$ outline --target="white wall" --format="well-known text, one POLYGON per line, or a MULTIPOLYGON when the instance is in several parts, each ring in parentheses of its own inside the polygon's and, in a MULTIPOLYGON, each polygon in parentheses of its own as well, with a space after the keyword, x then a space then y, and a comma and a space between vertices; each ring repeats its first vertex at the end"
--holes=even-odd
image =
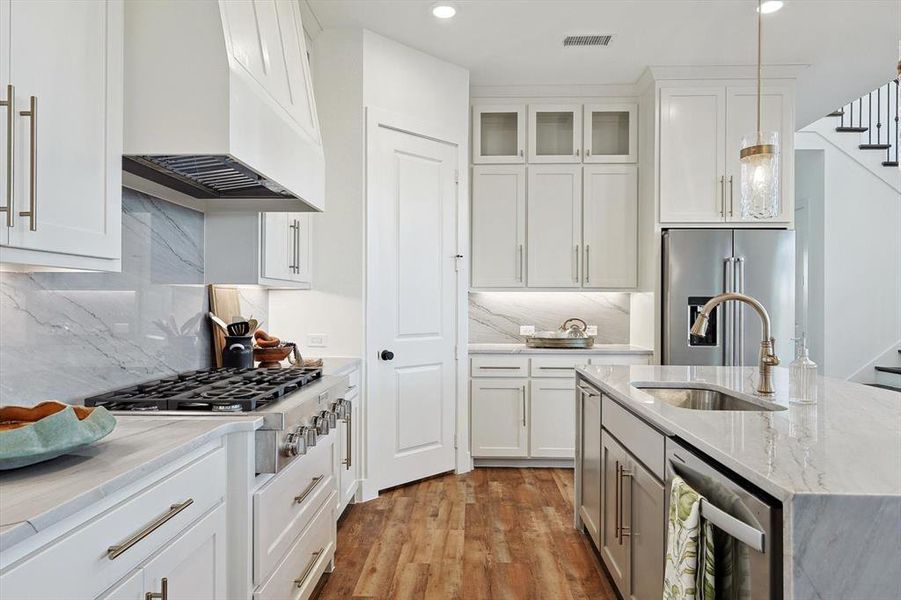
MULTIPOLYGON (((824 179, 821 204, 811 202, 811 222, 815 223, 822 219, 822 293, 817 292, 815 282, 811 281, 809 318, 822 312, 822 352, 822 372, 829 376, 849 378, 868 366, 871 361, 901 340, 901 198, 901 172, 886 168, 877 175, 858 158, 856 148, 848 151, 841 148, 841 140, 833 141, 827 129, 813 127, 796 133, 796 149, 822 152, 824 179)), ((813 161, 805 161, 805 166, 798 165, 799 170, 810 168, 813 161)))

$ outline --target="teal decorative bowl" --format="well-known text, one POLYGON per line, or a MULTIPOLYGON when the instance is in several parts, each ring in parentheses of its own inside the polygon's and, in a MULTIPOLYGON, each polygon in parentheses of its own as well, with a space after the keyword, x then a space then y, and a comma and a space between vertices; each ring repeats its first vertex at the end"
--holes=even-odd
POLYGON ((78 448, 89 445, 104 437, 114 429, 116 424, 115 417, 102 407, 91 408, 69 405, 57 402, 44 402, 33 407, 22 407, 12 406, 0 407, 0 470, 14 469, 44 461, 69 453, 78 448))

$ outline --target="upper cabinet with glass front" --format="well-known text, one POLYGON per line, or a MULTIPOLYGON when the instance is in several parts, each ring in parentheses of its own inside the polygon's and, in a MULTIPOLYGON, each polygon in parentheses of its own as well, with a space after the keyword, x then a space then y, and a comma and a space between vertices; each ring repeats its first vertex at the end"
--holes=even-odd
POLYGON ((525 105, 484 105, 482 106, 473 106, 472 116, 473 120, 472 137, 472 163, 496 164, 525 162, 525 105))
POLYGON ((529 163, 580 163, 582 150, 582 108, 580 104, 542 104, 529 106, 529 163))
POLYGON ((637 104, 586 104, 584 108, 583 126, 584 130, 584 163, 637 163, 637 104))

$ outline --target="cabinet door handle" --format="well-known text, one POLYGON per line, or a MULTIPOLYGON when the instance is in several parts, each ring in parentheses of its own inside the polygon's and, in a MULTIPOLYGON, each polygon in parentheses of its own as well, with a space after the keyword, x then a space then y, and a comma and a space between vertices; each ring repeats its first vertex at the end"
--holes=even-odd
POLYGON ((584 269, 585 271, 585 283, 590 283, 590 245, 586 244, 585 247, 584 269))
POLYGON ((301 588, 313 570, 320 557, 324 552, 324 546, 311 554, 311 558, 307 565, 301 574, 294 582, 297 588, 301 588))
POLYGON ((591 150, 590 148, 586 148, 585 152, 585 156, 588 157, 592 156, 591 155, 591 150))
POLYGON ((520 149, 519 152, 519 156, 522 157, 524 156, 524 152, 523 149, 520 149))
POLYGON ((519 244, 517 250, 518 254, 517 263, 517 279, 520 283, 523 281, 524 267, 524 251, 523 244, 519 244))
POLYGON ((725 217, 725 176, 721 176, 720 181, 721 192, 720 203, 720 212, 721 216, 725 217))
POLYGON ((353 449, 352 438, 352 419, 349 414, 346 419, 346 433, 347 437, 346 444, 346 458, 344 462, 346 470, 350 470, 352 463, 352 453, 353 449))
POLYGON ((37 100, 36 96, 30 96, 30 109, 26 111, 20 111, 19 115, 30 119, 30 151, 29 155, 30 159, 29 178, 30 187, 29 200, 29 211, 19 211, 19 217, 29 217, 29 228, 32 232, 37 230, 37 100))
POLYGON ((7 198, 5 206, 0 207, 0 212, 6 212, 6 227, 13 227, 15 222, 14 219, 14 152, 15 148, 14 139, 15 124, 14 107, 15 89, 12 84, 7 84, 7 96, 6 100, 0 100, 0 106, 7 107, 7 138, 6 142, 7 156, 7 175, 6 188, 7 198))
POLYGON ((578 156, 580 155, 580 151, 581 150, 577 149, 575 151, 575 156, 579 157, 578 156))
POLYGON ((300 275, 300 234, 301 224, 299 220, 295 220, 296 225, 295 232, 295 259, 296 273, 300 275))
POLYGON ((296 250, 297 228, 297 221, 293 219, 289 227, 291 231, 291 255, 288 266, 292 273, 296 273, 298 268, 297 266, 296 259, 297 254, 296 250))
POLYGON ((620 472, 621 468, 619 461, 615 461, 615 472, 614 491, 615 495, 614 502, 615 514, 614 518, 615 534, 615 538, 620 544, 620 513, 621 509, 620 498, 620 481, 621 483, 620 472))
POLYGON ((580 246, 577 244, 574 249, 574 270, 573 281, 577 283, 579 282, 579 254, 580 246))
POLYGON ((729 216, 732 217, 734 213, 733 212, 734 197, 733 180, 733 176, 730 175, 729 180, 729 216))
POLYGON ((306 497, 310 496, 309 495, 324 478, 324 475, 320 474, 312 479, 306 488, 298 495, 294 499, 294 503, 297 504, 302 503, 306 497))
POLYGON ((145 600, 168 600, 168 578, 161 578, 161 592, 157 593, 153 592, 146 592, 145 596, 145 600))
POLYGON ((619 503, 618 514, 618 525, 619 535, 618 539, 621 546, 624 542, 624 538, 631 536, 631 527, 623 524, 624 519, 623 515, 624 497, 624 490, 623 479, 628 477, 630 480, 630 493, 631 491, 631 471, 627 470, 625 467, 618 464, 619 503))
POLYGON ((521 388, 522 408, 522 424, 524 428, 526 425, 526 386, 522 384, 521 388))
POLYGON ((110 560, 114 560, 184 510, 194 503, 193 499, 190 498, 183 503, 171 505, 168 511, 147 525, 131 537, 119 545, 110 546, 107 551, 107 555, 110 560))

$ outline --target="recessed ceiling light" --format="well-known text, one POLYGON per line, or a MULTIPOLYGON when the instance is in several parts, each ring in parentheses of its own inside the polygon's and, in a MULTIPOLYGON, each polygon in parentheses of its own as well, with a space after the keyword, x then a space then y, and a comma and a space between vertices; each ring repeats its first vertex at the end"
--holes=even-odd
POLYGON ((440 19, 448 19, 454 17, 457 11, 453 5, 445 3, 439 3, 432 6, 432 14, 436 17, 440 19))
POLYGON ((784 3, 782 0, 765 0, 760 4, 759 11, 763 14, 768 14, 773 13, 779 10, 783 7, 784 3))

